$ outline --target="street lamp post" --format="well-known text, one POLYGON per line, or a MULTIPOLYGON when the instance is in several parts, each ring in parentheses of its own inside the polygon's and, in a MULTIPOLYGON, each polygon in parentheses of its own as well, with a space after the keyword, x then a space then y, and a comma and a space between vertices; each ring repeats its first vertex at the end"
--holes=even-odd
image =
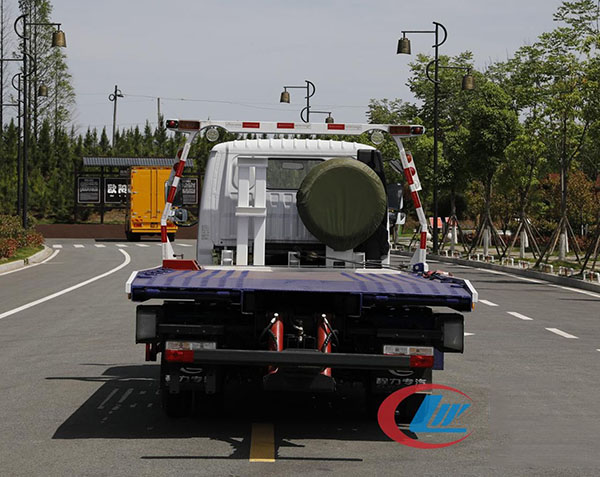
POLYGON ((64 32, 60 29, 61 23, 41 22, 27 22, 28 14, 23 14, 16 19, 14 23, 14 29, 16 34, 22 41, 22 86, 22 100, 23 110, 22 171, 23 186, 22 197, 22 224, 25 229, 28 225, 27 213, 28 209, 28 152, 29 124, 27 84, 29 72, 28 69, 28 57, 30 56, 27 50, 27 30, 29 26, 58 26, 57 30, 53 32, 52 39, 52 47, 66 47, 66 40, 64 32), (19 32, 18 23, 22 21, 22 30, 19 32))
POLYGON ((308 80, 305 80, 306 86, 284 86, 284 90, 281 94, 280 98, 280 102, 285 103, 290 103, 290 95, 287 89, 306 89, 306 107, 301 111, 300 116, 303 122, 307 123, 310 122, 310 98, 315 94, 316 90, 315 84, 308 80), (306 120, 304 117, 304 112, 306 112, 306 120))
POLYGON ((438 228, 437 224, 438 218, 438 193, 437 180, 438 158, 438 141, 439 117, 438 113, 439 83, 438 77, 439 71, 439 47, 447 40, 447 30, 441 23, 433 22, 436 30, 426 31, 417 30, 413 31, 402 31, 403 37, 399 40, 398 45, 397 54, 411 54, 410 41, 406 36, 407 33, 426 33, 435 35, 435 43, 433 46, 435 53, 435 59, 433 60, 435 64, 434 77, 434 108, 433 112, 434 118, 434 135, 433 180, 433 211, 434 215, 433 220, 433 253, 438 254, 438 228), (440 42, 440 29, 443 34, 443 38, 440 42))
POLYGON ((114 103, 113 115, 113 119, 112 142, 112 146, 114 149, 115 145, 116 125, 117 107, 117 102, 118 98, 124 97, 117 85, 115 85, 114 93, 111 93, 108 98, 109 100, 114 103))
MULTIPOLYGON (((17 204, 16 202, 17 215, 21 215, 21 209, 22 205, 21 200, 21 158, 22 160, 21 151, 21 88, 20 88, 22 73, 16 73, 11 80, 12 85, 17 91, 18 94, 16 103, 2 103, 0 106, 2 108, 9 106, 13 106, 18 108, 17 119, 18 126, 17 127, 18 138, 17 155, 17 204), (18 78, 18 82, 15 86, 15 79, 18 78)), ((23 61, 19 59, 0 59, 0 63, 2 66, 5 61, 23 61)))

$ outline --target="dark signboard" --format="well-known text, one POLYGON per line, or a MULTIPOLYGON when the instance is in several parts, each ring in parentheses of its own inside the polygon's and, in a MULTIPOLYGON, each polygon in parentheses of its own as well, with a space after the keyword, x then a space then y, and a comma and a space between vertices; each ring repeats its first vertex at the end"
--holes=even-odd
POLYGON ((114 178, 105 178, 105 182, 104 193, 105 203, 118 203, 127 202, 130 193, 128 181, 130 181, 126 178, 116 177, 114 178))
POLYGON ((100 203, 101 196, 100 195, 100 178, 96 177, 78 177, 78 184, 77 193, 78 203, 100 203))
POLYGON ((182 178, 180 183, 182 195, 183 203, 185 205, 196 205, 198 201, 198 178, 182 178))

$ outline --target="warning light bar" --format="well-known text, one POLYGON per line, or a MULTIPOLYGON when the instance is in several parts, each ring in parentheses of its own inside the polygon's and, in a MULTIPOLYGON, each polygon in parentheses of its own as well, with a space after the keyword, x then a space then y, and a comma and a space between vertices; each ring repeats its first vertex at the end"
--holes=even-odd
POLYGON ((394 125, 389 127, 389 134, 397 136, 406 136, 406 137, 423 135, 424 131, 424 126, 398 125, 394 125))
POLYGON ((165 124, 167 129, 171 129, 189 131, 193 131, 200 130, 200 121, 190 120, 171 120, 166 120, 165 124))

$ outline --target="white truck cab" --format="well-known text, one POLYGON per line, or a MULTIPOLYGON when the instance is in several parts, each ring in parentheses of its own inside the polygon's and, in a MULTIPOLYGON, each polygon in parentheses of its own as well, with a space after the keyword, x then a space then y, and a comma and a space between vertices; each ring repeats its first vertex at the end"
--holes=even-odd
MULTIPOLYGON (((249 157, 266 160, 266 250, 279 250, 282 256, 294 247, 316 245, 320 242, 307 230, 299 216, 296 206, 296 193, 302 181, 312 168, 324 161, 340 157, 351 157, 356 159, 358 150, 374 150, 372 146, 351 142, 332 140, 295 139, 247 139, 222 143, 215 146, 210 153, 206 168, 199 214, 197 256, 198 264, 213 265, 213 251, 236 248, 237 224, 236 208, 238 204, 239 186, 238 157, 249 157)), ((250 202, 254 203, 256 178, 253 167, 249 175, 249 188, 250 202)), ((249 236, 254 237, 252 220, 249 226, 249 236)))

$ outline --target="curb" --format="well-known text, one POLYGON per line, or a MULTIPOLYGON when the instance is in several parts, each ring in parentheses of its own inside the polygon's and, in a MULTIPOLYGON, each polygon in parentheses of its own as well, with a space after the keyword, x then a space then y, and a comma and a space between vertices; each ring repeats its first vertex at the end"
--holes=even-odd
POLYGON ((52 254, 53 250, 45 245, 44 244, 44 249, 27 258, 20 260, 13 261, 6 264, 0 265, 0 273, 11 271, 23 268, 31 264, 39 263, 44 260, 52 254))
MULTIPOLYGON (((427 257, 440 262, 457 264, 467 266, 473 268, 479 268, 493 270, 534 279, 542 280, 564 286, 600 293, 600 286, 577 279, 552 275, 542 272, 531 270, 516 268, 493 264, 485 262, 480 262, 462 259, 428 254, 427 257)), ((410 257, 412 253, 408 252, 392 251, 392 254, 410 257)))

